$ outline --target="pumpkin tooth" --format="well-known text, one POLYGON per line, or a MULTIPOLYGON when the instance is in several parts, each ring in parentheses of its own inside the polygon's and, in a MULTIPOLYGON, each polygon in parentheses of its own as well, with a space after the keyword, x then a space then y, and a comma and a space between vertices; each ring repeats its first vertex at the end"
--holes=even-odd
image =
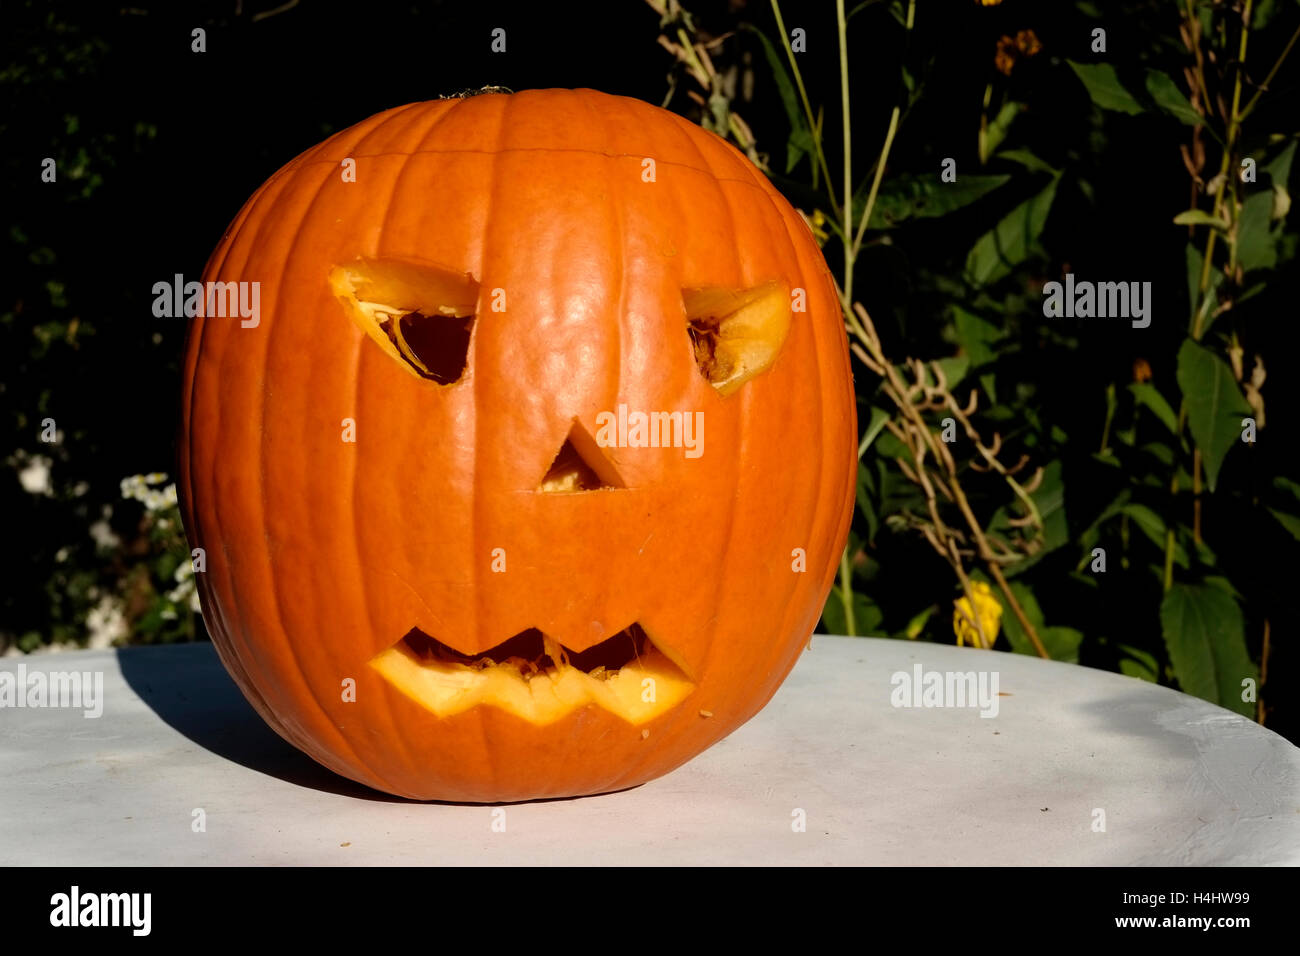
POLYGON ((555 664, 557 668, 568 667, 569 661, 567 653, 558 641, 543 633, 543 642, 544 652, 555 664))

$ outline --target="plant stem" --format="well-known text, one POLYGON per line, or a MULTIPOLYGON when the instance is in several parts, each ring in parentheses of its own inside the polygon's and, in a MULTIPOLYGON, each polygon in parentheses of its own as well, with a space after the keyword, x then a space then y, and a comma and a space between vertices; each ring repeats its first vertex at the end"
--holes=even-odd
POLYGON ((789 35, 785 29, 778 0, 771 0, 771 5, 802 103, 812 136, 816 155, 821 166, 832 208, 837 206, 834 189, 821 141, 820 126, 813 114, 799 67, 790 43, 789 35))
MULTIPOLYGON (((1215 198, 1212 216, 1220 219, 1225 197, 1231 194, 1233 218, 1226 240, 1229 244, 1228 278, 1232 278, 1236 268, 1238 219, 1236 171, 1231 167, 1244 116, 1240 108, 1253 0, 1246 0, 1244 4, 1231 110, 1228 119, 1219 174, 1221 182, 1215 198)), ((1217 231, 1210 227, 1198 285, 1199 302, 1194 310, 1190 333, 1193 340, 1199 342, 1203 333, 1203 320, 1208 311, 1206 299, 1217 231)), ((1193 527, 1195 540, 1199 543, 1201 524, 1200 477, 1201 455, 1197 448, 1193 454, 1192 476, 1193 486, 1193 527)), ((1172 523, 1166 533, 1164 572, 1164 589, 1167 593, 1172 586, 1175 537, 1172 523)), ((1181 437, 1187 409, 1185 396, 1180 402, 1177 437, 1181 437)), ((1194 25, 1195 16, 1190 0, 1188 6, 1189 33, 1194 25)), ((1280 64, 1294 42, 1294 36, 1275 67, 1280 64)), ((1176 469, 1170 492, 1177 493, 1176 469)), ((1202 77, 1201 86, 1206 89, 1202 77)))
MULTIPOLYGON (((844 133, 844 195, 842 220, 844 237, 845 279, 843 290, 843 309, 847 318, 852 314, 852 295, 856 260, 874 206, 885 167, 900 120, 900 107, 896 104, 892 112, 884 144, 874 166, 872 184, 856 234, 853 229, 851 161, 851 127, 848 75, 847 21, 844 17, 844 0, 837 0, 837 12, 840 52, 842 109, 844 133)), ((909 36, 915 20, 915 0, 909 0, 904 27, 909 36)))
POLYGON ((995 563, 990 561, 988 565, 990 572, 994 577, 1018 620, 1034 647, 1037 654, 1044 659, 1050 659, 1050 655, 1043 644, 1035 628, 1028 619, 1020 604, 1012 592, 999 566, 995 563))
POLYGON ((851 567, 849 555, 849 546, 847 545, 842 553, 840 567, 840 586, 839 591, 845 618, 845 625, 848 636, 857 636, 855 615, 853 605, 852 596, 851 567))
POLYGON ((1297 42, 1300 37, 1300 27, 1297 28, 1290 38, 1286 46, 1269 72, 1241 113, 1240 119, 1243 120, 1248 117, 1297 42))
MULTIPOLYGON (((877 162, 871 187, 852 247, 852 253, 854 260, 861 247, 862 242, 877 196, 878 190, 884 173, 884 162, 877 162)), ((900 108, 896 105, 893 110, 884 145, 881 154, 882 160, 889 154, 898 125, 900 114, 900 108)))

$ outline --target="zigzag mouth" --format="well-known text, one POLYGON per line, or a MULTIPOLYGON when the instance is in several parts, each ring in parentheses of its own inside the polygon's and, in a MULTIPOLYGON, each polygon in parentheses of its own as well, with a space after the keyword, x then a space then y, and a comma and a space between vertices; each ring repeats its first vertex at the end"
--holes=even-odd
POLYGON ((597 706, 638 725, 675 706, 696 687, 681 668, 636 622, 583 652, 571 651, 537 628, 529 628, 477 656, 466 654, 415 627, 369 663, 405 695, 442 718, 482 705, 497 707, 535 724, 549 724, 582 707, 597 706))
POLYGON ((564 665, 574 667, 594 678, 608 679, 624 667, 637 662, 655 646, 638 623, 634 624, 583 652, 571 652, 536 628, 527 629, 478 656, 464 654, 415 627, 400 642, 423 664, 461 665, 478 671, 495 666, 507 666, 517 669, 524 680, 564 665))

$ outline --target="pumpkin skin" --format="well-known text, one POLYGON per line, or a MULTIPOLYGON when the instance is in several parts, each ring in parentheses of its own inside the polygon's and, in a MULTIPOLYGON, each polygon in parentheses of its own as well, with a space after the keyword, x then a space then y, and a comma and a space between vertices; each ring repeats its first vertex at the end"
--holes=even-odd
POLYGON ((855 402, 847 346, 832 279, 807 225, 745 156, 708 131, 644 102, 583 90, 545 90, 424 102, 385 111, 333 136, 283 167, 247 201, 208 262, 203 281, 260 282, 260 321, 201 315, 193 320, 186 354, 179 487, 190 546, 204 549, 207 570, 197 575, 205 622, 222 661, 251 704, 281 736, 336 773, 392 794, 422 800, 498 802, 592 794, 634 786, 672 770, 746 722, 772 697, 815 628, 848 532, 857 471, 855 402), (484 655, 515 635, 536 628, 576 656, 635 624, 686 679, 679 699, 635 721, 589 701, 536 718, 489 703, 439 715, 373 665, 415 628, 469 658, 484 655), (462 376, 451 385, 424 378, 348 311, 332 279, 365 262, 461 276, 478 291, 462 376), (684 289, 750 290, 766 284, 805 294, 769 364, 727 394, 709 381, 694 356, 684 289), (597 414, 627 408, 703 413, 702 455, 664 447, 585 448, 618 483, 602 489, 545 494, 540 483, 570 435, 598 434, 597 414), (355 160, 355 183, 340 175, 347 158, 355 160))

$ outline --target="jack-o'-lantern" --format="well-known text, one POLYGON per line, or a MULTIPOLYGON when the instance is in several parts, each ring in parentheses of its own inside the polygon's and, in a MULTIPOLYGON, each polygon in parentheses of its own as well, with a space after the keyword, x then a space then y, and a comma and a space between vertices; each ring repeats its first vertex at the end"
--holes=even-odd
POLYGON ((286 165, 248 200, 209 261, 186 355, 180 488, 191 547, 204 549, 200 588, 206 623, 223 662, 256 710, 280 735, 329 768, 375 788, 420 800, 505 801, 617 791, 672 770, 756 714, 789 672, 816 624, 848 531, 855 475, 855 407, 847 348, 832 278, 804 221, 746 158, 715 136, 656 106, 595 92, 552 90, 437 100, 388 110, 339 133, 286 165), (233 283, 256 283, 257 316, 223 314, 233 283))

